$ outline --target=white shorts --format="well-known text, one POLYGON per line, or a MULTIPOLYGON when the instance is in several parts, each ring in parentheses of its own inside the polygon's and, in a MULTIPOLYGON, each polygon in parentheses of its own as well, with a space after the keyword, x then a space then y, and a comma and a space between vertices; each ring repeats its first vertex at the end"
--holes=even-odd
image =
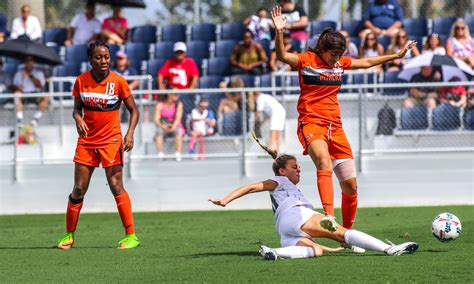
POLYGON ((314 214, 321 214, 309 208, 301 206, 296 206, 283 210, 280 214, 276 224, 276 228, 278 233, 280 237, 281 246, 284 247, 291 246, 295 246, 301 239, 306 238, 310 238, 312 237, 300 229, 314 214))
POLYGON ((283 131, 285 127, 286 113, 284 109, 283 108, 280 110, 274 110, 270 118, 270 130, 281 131, 283 131))

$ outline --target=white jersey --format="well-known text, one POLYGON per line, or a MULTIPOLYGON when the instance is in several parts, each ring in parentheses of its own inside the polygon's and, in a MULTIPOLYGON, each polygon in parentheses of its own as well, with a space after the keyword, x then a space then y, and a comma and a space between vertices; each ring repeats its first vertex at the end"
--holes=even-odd
POLYGON ((272 96, 267 94, 261 93, 258 97, 256 101, 256 110, 259 112, 263 112, 265 116, 270 117, 273 115, 271 114, 285 115, 285 111, 282 105, 272 96))
POLYGON ((270 179, 277 182, 278 186, 274 191, 270 191, 270 197, 272 202, 272 206, 275 213, 275 220, 277 220, 282 212, 286 209, 291 208, 295 206, 301 206, 313 209, 312 205, 309 201, 297 187, 287 177, 283 176, 275 176, 270 179))

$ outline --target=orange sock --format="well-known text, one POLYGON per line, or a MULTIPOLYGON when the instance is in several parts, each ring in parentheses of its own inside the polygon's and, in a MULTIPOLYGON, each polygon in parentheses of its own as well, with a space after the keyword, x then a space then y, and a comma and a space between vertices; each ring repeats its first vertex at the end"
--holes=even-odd
POLYGON ((347 229, 352 229, 353 224, 355 219, 358 201, 357 196, 358 196, 357 192, 353 195, 349 195, 342 192, 342 202, 341 207, 342 211, 343 227, 347 229))
POLYGON ((82 200, 80 203, 73 203, 70 201, 68 201, 66 216, 66 231, 69 232, 75 232, 77 225, 80 213, 83 204, 82 200))
POLYGON ((131 201, 127 192, 125 192, 117 196, 115 196, 115 199, 121 220, 126 232, 126 234, 131 234, 135 233, 134 229, 133 218, 132 212, 131 201))
POLYGON ((334 216, 334 192, 332 178, 332 170, 317 170, 317 182, 318 190, 323 208, 325 213, 334 216))

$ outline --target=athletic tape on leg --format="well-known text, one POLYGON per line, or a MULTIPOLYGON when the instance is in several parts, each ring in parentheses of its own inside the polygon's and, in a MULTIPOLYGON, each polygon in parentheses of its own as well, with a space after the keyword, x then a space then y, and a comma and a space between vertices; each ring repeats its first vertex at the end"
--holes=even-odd
POLYGON ((356 171, 355 164, 353 159, 348 159, 337 164, 333 170, 339 181, 340 182, 342 182, 352 178, 356 178, 356 171))

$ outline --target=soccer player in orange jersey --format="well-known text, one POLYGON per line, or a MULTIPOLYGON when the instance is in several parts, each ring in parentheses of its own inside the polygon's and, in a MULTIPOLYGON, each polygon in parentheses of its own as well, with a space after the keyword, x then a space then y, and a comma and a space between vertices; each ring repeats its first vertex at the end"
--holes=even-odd
POLYGON ((125 229, 126 236, 118 243, 118 248, 125 249, 138 247, 140 243, 135 233, 130 198, 124 187, 122 178, 123 160, 124 151, 131 151, 134 145, 134 132, 139 116, 138 110, 126 80, 121 76, 109 69, 110 61, 110 53, 109 48, 105 43, 98 41, 90 43, 87 51, 92 69, 78 76, 73 89, 74 105, 73 116, 79 136, 74 160, 75 166, 73 190, 69 197, 66 215, 66 234, 58 242, 58 249, 70 249, 74 243, 74 234, 85 195, 94 169, 101 164, 105 171, 110 190, 114 196, 122 223, 125 229), (119 116, 119 109, 123 101, 130 114, 129 128, 124 138, 122 138, 119 116))
POLYGON ((297 107, 299 113, 298 124, 298 137, 304 149, 303 155, 309 154, 317 169, 317 185, 320 197, 326 216, 321 222, 322 226, 331 231, 335 231, 337 227, 334 217, 334 191, 332 181, 332 171, 337 175, 342 191, 342 212, 343 226, 348 229, 352 228, 356 213, 357 205, 357 186, 355 166, 351 149, 343 129, 340 114, 340 108, 337 98, 337 93, 341 87, 343 70, 352 69, 367 68, 401 58, 417 44, 411 40, 401 51, 395 54, 359 59, 351 59, 342 55, 346 48, 345 36, 328 28, 322 32, 316 46, 303 53, 296 54, 285 51, 283 36, 286 18, 282 16, 280 7, 275 7, 271 12, 276 31, 275 43, 277 56, 279 60, 288 64, 298 71, 301 91, 297 107))

